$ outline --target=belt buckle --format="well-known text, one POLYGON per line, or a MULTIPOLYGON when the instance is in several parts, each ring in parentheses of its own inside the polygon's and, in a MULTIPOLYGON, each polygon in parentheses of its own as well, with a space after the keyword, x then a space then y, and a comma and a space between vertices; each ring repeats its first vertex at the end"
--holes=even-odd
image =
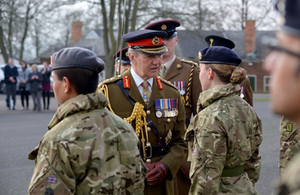
POLYGON ((151 158, 152 156, 152 147, 150 143, 148 142, 145 147, 145 158, 151 158))

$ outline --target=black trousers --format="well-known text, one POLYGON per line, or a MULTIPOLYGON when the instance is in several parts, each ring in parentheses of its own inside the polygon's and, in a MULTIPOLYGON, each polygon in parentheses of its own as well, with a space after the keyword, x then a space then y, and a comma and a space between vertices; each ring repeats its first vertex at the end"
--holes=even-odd
POLYGON ((6 99, 7 107, 10 109, 14 109, 14 108, 16 104, 16 84, 6 84, 6 94, 7 98, 6 99), (13 105, 10 105, 11 101, 10 100, 11 97, 13 105))

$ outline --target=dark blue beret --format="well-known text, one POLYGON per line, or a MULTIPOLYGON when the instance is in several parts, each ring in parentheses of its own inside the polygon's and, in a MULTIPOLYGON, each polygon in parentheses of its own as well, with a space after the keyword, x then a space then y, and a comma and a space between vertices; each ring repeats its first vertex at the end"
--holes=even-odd
POLYGON ((205 40, 207 42, 208 46, 222 46, 230 48, 228 49, 233 49, 235 46, 234 42, 230 40, 219 36, 214 35, 210 35, 206 37, 205 40))
POLYGON ((128 47, 124 47, 126 48, 123 48, 116 53, 113 57, 115 60, 121 60, 121 64, 130 64, 130 60, 128 56, 128 47), (121 52, 121 56, 120 58, 120 54, 121 52))
POLYGON ((164 31, 168 33, 167 38, 171 38, 176 36, 177 34, 176 27, 178 27, 180 26, 180 22, 176 20, 170 19, 166 19, 168 20, 161 20, 150 24, 145 27, 145 29, 160 30, 164 31))
POLYGON ((104 64, 103 60, 97 57, 95 53, 94 53, 90 50, 84 48, 76 47, 68 47, 70 48, 65 48, 60 50, 52 55, 52 69, 54 70, 58 69, 75 68, 79 68, 91 70, 96 72, 99 73, 104 69, 104 64))
POLYGON ((145 29, 143 30, 139 30, 131 32, 128 33, 123 36, 123 40, 128 43, 129 48, 135 49, 140 52, 147 55, 159 55, 163 54, 167 52, 167 49, 162 39, 163 38, 167 36, 167 33, 163 31, 145 29))
POLYGON ((292 34, 296 36, 300 36, 300 1, 298 0, 278 0, 276 4, 275 3, 275 8, 280 12, 282 17, 280 22, 282 26, 282 30, 288 33, 292 34))
POLYGON ((238 55, 232 50, 226 47, 220 46, 212 46, 204 49, 199 52, 199 61, 200 63, 209 64, 220 64, 233 65, 238 66, 242 61, 238 55))

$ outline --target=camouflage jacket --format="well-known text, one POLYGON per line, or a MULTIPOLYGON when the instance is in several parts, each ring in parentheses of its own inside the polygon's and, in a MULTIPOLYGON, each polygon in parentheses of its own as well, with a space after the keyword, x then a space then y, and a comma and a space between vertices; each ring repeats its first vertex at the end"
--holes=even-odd
POLYGON ((284 116, 283 115, 281 119, 280 130, 280 152, 279 163, 280 175, 282 175, 285 170, 285 169, 293 157, 300 152, 300 144, 299 140, 298 127, 296 123, 292 122, 284 116))
POLYGON ((262 136, 261 121, 251 106, 244 100, 240 98, 239 93, 240 87, 237 85, 228 84, 226 85, 219 85, 205 91, 200 94, 198 103, 202 110, 193 119, 185 135, 185 139, 188 140, 189 148, 189 159, 191 163, 190 175, 192 183, 190 190, 190 194, 216 194, 220 193, 229 194, 257 194, 253 184, 259 179, 261 160, 259 153, 259 146, 262 140, 262 136), (230 172, 230 176, 224 176, 225 171, 230 172), (238 167, 240 173, 234 173, 238 167))
POLYGON ((284 172, 281 178, 281 182, 277 187, 276 195, 295 195, 300 194, 300 179, 299 175, 300 169, 299 163, 300 165, 300 154, 297 154, 291 161, 284 172))
POLYGON ((49 131, 45 134, 39 144, 29 155, 29 159, 35 160, 35 167, 28 191, 29 194, 113 194, 117 195, 122 194, 143 194, 146 169, 140 157, 139 151, 137 146, 139 141, 134 131, 130 125, 120 118, 103 108, 107 105, 107 101, 103 94, 94 94, 80 95, 67 101, 58 108, 54 116, 48 126, 49 131))

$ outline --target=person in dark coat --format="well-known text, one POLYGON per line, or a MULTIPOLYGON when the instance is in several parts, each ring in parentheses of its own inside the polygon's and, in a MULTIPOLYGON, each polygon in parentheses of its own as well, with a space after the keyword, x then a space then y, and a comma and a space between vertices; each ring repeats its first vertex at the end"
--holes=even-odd
POLYGON ((43 79, 42 82, 42 88, 43 106, 44 110, 47 109, 47 110, 49 109, 50 101, 50 93, 51 83, 50 79, 51 75, 51 69, 49 65, 45 60, 43 63, 43 69, 41 71, 43 79))
POLYGON ((6 103, 9 110, 15 110, 16 98, 16 91, 18 72, 17 68, 14 64, 14 62, 12 58, 10 58, 8 64, 5 66, 4 71, 5 78, 4 81, 6 85, 6 96, 7 94, 6 103))
POLYGON ((28 79, 28 83, 30 83, 30 91, 33 101, 33 105, 34 105, 33 109, 34 111, 36 110, 41 111, 41 101, 42 85, 42 74, 39 72, 36 64, 32 65, 32 73, 30 73, 28 79))

